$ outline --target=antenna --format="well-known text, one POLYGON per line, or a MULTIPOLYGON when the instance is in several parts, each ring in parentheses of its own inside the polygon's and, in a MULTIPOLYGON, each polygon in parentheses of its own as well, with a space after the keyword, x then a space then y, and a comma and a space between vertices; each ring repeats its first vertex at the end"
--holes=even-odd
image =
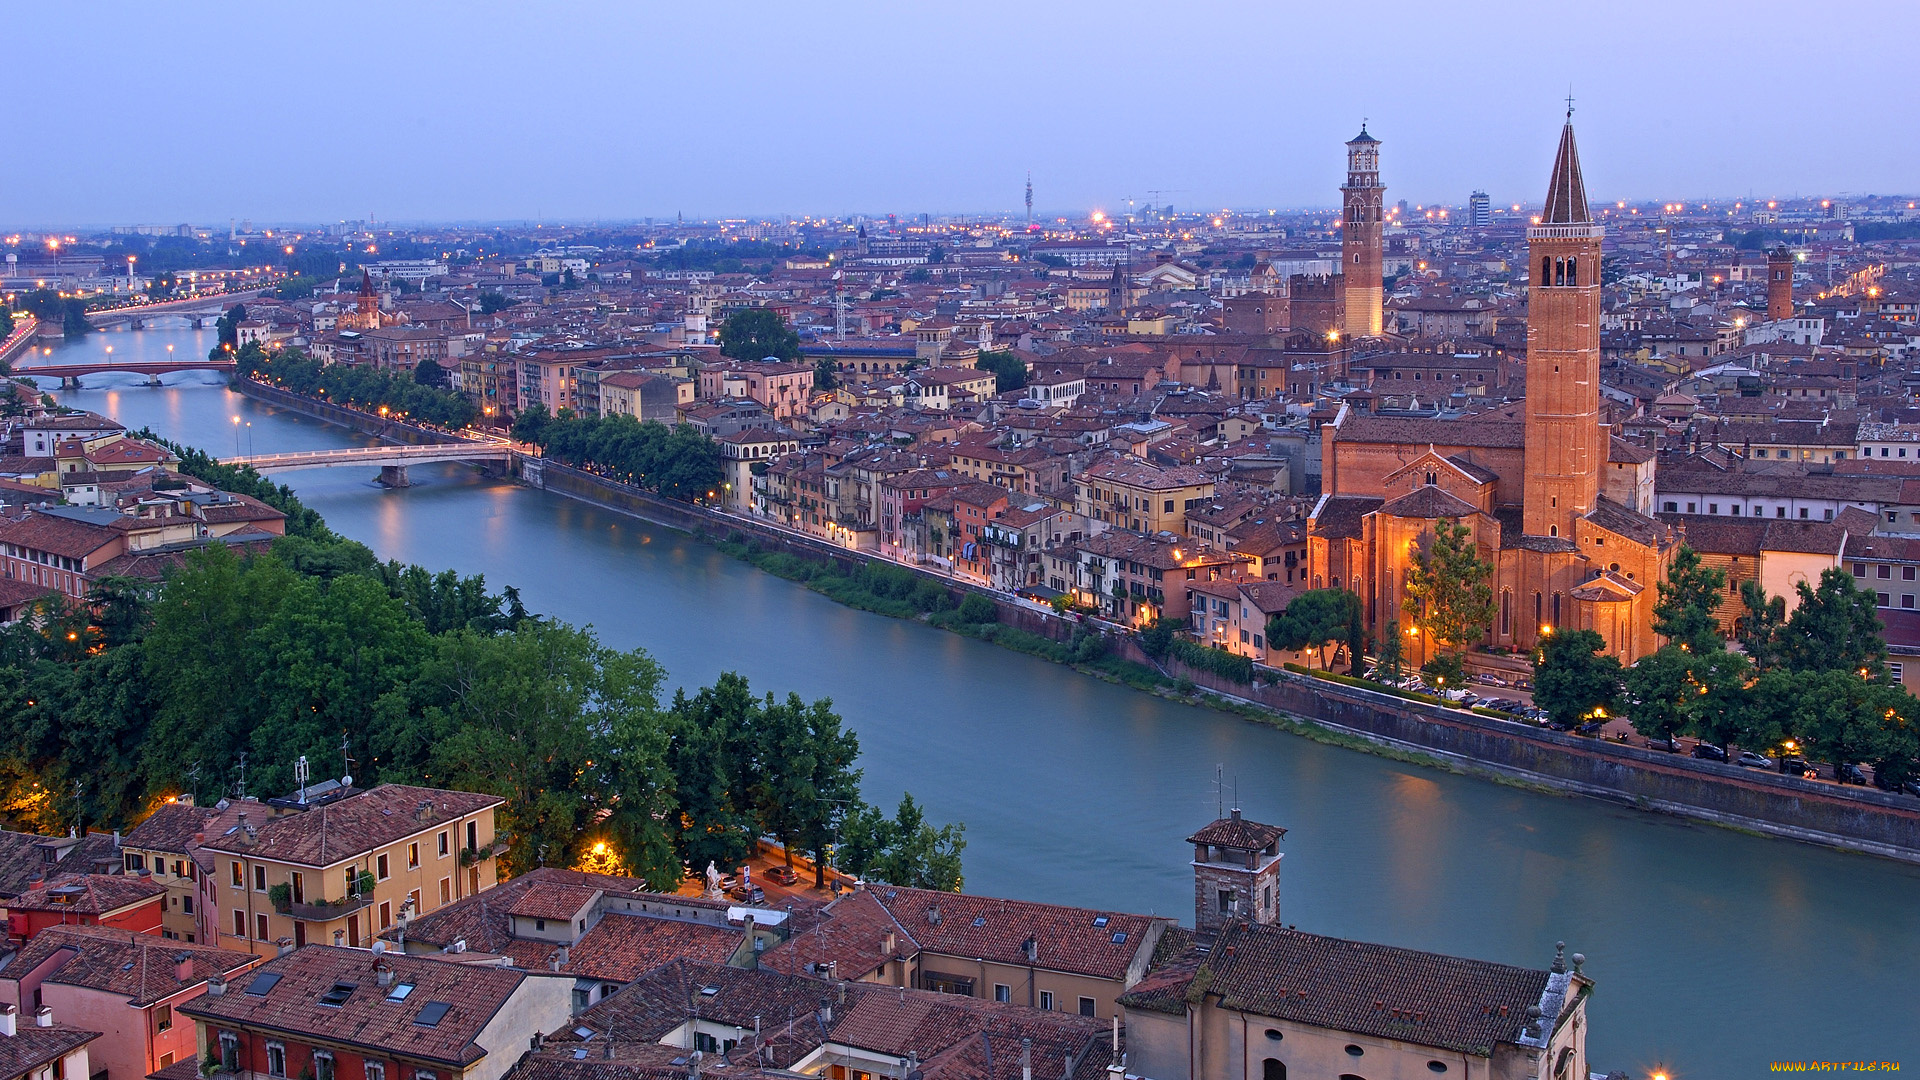
POLYGON ((246 798, 245 793, 245 776, 248 752, 241 750, 238 755, 237 771, 238 775, 235 787, 235 795, 236 801, 242 801, 246 798))
POLYGON ((294 765, 294 776, 298 799, 303 803, 306 801, 306 791, 310 774, 310 767, 306 755, 300 755, 294 765))
POLYGON ((1216 818, 1224 817, 1223 795, 1224 791, 1223 780, 1223 765, 1217 765, 1215 786, 1216 790, 1216 818))

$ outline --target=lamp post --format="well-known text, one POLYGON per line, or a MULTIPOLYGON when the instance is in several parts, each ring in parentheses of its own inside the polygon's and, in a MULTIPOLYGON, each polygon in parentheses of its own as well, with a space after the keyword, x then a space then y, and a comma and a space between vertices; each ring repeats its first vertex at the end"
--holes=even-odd
POLYGON ((234 426, 235 440, 235 457, 240 456, 240 430, 241 418, 234 415, 231 419, 234 426))

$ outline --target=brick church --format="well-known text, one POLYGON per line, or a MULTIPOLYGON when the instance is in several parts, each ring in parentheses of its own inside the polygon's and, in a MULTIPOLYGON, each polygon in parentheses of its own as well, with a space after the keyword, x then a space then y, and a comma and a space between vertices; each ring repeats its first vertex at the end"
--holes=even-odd
MULTIPOLYGON (((1658 647, 1651 626, 1656 587, 1677 542, 1669 527, 1653 517, 1653 454, 1616 438, 1601 418, 1600 372, 1601 254, 1604 231, 1590 213, 1569 115, 1561 136, 1544 211, 1530 231, 1525 401, 1500 410, 1455 420, 1364 415, 1344 407, 1323 429, 1323 494, 1309 519, 1309 554, 1313 587, 1346 587, 1361 596, 1374 635, 1401 620, 1402 588, 1415 551, 1427 543, 1442 518, 1467 524, 1480 551, 1494 566, 1495 614, 1486 644, 1528 651, 1555 629, 1592 629, 1602 634, 1610 652, 1628 663, 1658 647)), ((1423 640, 1409 634, 1404 653, 1415 665, 1428 658, 1423 640)), ((1365 253, 1348 251, 1348 268, 1366 265, 1365 253)))

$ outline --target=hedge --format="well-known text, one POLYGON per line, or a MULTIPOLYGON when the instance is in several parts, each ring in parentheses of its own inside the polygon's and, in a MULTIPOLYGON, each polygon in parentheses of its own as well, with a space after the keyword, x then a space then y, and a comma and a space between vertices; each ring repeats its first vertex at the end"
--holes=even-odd
POLYGON ((1251 684, 1253 677, 1253 662, 1250 658, 1234 654, 1226 650, 1197 644, 1183 639, 1175 639, 1169 644, 1168 655, 1186 665, 1209 672, 1238 683, 1251 684))

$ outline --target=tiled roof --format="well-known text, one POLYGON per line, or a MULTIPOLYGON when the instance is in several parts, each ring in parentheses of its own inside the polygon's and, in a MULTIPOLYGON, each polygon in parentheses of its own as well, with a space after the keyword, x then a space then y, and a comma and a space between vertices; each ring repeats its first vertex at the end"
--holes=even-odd
POLYGON ((1043 968, 1107 979, 1123 979, 1151 930, 1171 920, 1092 909, 880 885, 869 887, 876 899, 925 952, 1018 965, 1035 964, 1043 968), (1024 943, 1034 941, 1035 959, 1028 961, 1024 943))
POLYGON ((519 901, 523 893, 540 885, 555 884, 599 890, 608 898, 629 897, 668 903, 690 912, 701 910, 724 912, 726 905, 694 897, 664 896, 650 892, 639 879, 543 867, 438 908, 411 921, 406 932, 407 941, 445 948, 464 940, 470 950, 503 953, 513 941, 508 922, 508 913, 519 901))
POLYGON ((1665 527, 1657 520, 1621 504, 1603 495, 1598 498, 1593 509, 1588 513, 1587 518, 1592 523, 1618 535, 1650 547, 1657 547, 1666 531, 1665 527))
POLYGON ((88 873, 84 874, 57 874, 39 887, 28 889, 6 903, 9 910, 59 911, 77 914, 104 915, 164 896, 167 890, 150 878, 88 873))
POLYGON ((1528 1007, 1540 1003, 1550 972, 1311 934, 1279 927, 1234 923, 1218 937, 1194 981, 1228 1009, 1344 1032, 1369 1035, 1468 1054, 1489 1055, 1497 1043, 1515 1041, 1522 1035, 1528 1007))
POLYGON ((388 784, 313 809, 235 828, 202 843, 204 848, 315 867, 326 867, 503 802, 498 796, 404 785, 388 784))
POLYGON ((373 1049, 378 1053, 466 1066, 484 1057, 487 1051, 474 1040, 529 975, 515 970, 456 963, 389 952, 377 955, 358 949, 310 945, 265 962, 243 981, 237 980, 220 996, 201 996, 177 1010, 203 1020, 311 1036, 373 1049), (388 965, 395 984, 412 983, 413 988, 402 1001, 388 1001, 390 988, 378 984, 375 964, 388 965), (339 1005, 322 1004, 320 999, 337 985, 354 988, 339 1005), (429 1005, 449 1006, 433 1026, 415 1022, 429 1005), (269 987, 263 986, 266 974, 281 977, 269 987), (263 987, 263 993, 248 993, 250 987, 263 987))
POLYGON ((101 1037, 101 1033, 59 1024, 39 1028, 28 1015, 15 1018, 18 1025, 15 1036, 0 1038, 0 1076, 22 1077, 101 1037))
POLYGON ((185 854, 217 812, 211 808, 170 801, 162 805, 124 836, 124 846, 172 853, 185 854))
POLYGON ((212 974, 228 975, 244 969, 258 959, 251 953, 182 942, 107 927, 70 925, 48 927, 0 963, 0 979, 22 979, 51 960, 56 963, 43 974, 47 982, 97 990, 127 997, 134 1007, 143 1007, 203 982, 212 974), (186 979, 180 979, 177 967, 184 956, 191 965, 186 979))
POLYGON ((1592 221, 1572 126, 1569 118, 1563 129, 1541 221, 1541 225, 1576 224, 1588 224, 1592 221))
POLYGON ((913 942, 875 897, 871 889, 863 889, 844 896, 823 908, 806 927, 797 926, 789 939, 768 950, 762 960, 767 967, 784 971, 802 971, 831 964, 837 978, 860 979, 892 960, 912 955, 913 942), (883 948, 889 933, 895 936, 895 948, 890 951, 883 948))
POLYGON ((1395 445, 1431 445, 1437 447, 1469 447, 1489 449, 1519 449, 1525 446, 1525 422, 1493 419, 1441 419, 1367 416, 1349 416, 1339 429, 1338 441, 1395 445))
POLYGON ((599 890, 587 886, 552 882, 540 882, 525 890, 512 900, 506 912, 513 916, 542 919, 567 920, 575 916, 599 895, 599 890))
POLYGON ((570 948, 568 962, 559 969, 566 974, 627 983, 676 959, 719 964, 726 963, 744 942, 743 930, 636 914, 608 913, 570 948))
POLYGON ((1313 523, 1313 534, 1321 537, 1337 539, 1358 539, 1362 532, 1362 519, 1382 506, 1383 500, 1377 497, 1363 496, 1328 496, 1316 507, 1313 523))
POLYGON ((1287 830, 1282 827, 1255 822, 1244 818, 1235 810, 1231 816, 1217 819, 1186 839, 1189 843, 1251 851, 1263 850, 1283 837, 1287 830))
POLYGON ((1478 508, 1434 485, 1422 485, 1408 494, 1388 502, 1379 508, 1380 513, 1395 517, 1429 519, 1460 519, 1478 513, 1478 508))

